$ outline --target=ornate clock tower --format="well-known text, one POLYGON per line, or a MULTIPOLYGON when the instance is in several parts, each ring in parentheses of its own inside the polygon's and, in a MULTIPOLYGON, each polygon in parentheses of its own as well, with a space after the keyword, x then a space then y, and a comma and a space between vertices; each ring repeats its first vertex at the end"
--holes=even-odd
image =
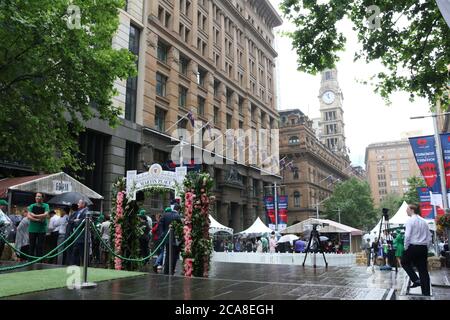
POLYGON ((345 144, 345 139, 343 115, 344 114, 343 105, 343 95, 337 79, 337 69, 328 69, 322 72, 321 85, 319 94, 321 118, 320 122, 321 134, 320 141, 333 151, 342 155, 347 156, 347 148, 345 144))

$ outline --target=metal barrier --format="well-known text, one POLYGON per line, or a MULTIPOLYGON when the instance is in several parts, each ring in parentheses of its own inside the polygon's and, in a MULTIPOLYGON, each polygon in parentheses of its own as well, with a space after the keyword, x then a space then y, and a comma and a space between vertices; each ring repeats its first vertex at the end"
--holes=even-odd
MULTIPOLYGON (((265 253, 243 252, 213 252, 212 261, 220 262, 241 263, 271 264, 302 265, 306 253, 265 253)), ((341 254, 325 253, 326 258, 329 266, 356 266, 356 254, 341 254)), ((308 254, 306 265, 310 266, 314 266, 314 259, 316 259, 316 266, 325 266, 323 258, 321 254, 308 254)))

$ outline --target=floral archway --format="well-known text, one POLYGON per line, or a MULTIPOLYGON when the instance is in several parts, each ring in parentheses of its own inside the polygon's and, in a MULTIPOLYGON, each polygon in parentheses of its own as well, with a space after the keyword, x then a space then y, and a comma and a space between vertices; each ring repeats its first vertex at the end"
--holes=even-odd
MULTIPOLYGON (((182 188, 177 191, 181 197, 181 210, 182 224, 174 224, 175 235, 181 243, 181 252, 183 259, 183 274, 188 277, 194 276, 201 277, 208 277, 212 248, 212 244, 209 234, 211 204, 215 199, 211 192, 213 185, 213 180, 208 173, 189 172, 185 177, 182 188)), ((139 208, 137 200, 130 200, 126 193, 126 180, 122 177, 113 187, 113 208, 111 216, 111 242, 114 246, 115 253, 122 256, 135 258, 139 256, 139 238, 142 234, 139 224, 138 212, 139 208)), ((141 264, 135 261, 129 261, 116 257, 113 262, 115 270, 137 270, 141 264)), ((146 189, 146 194, 155 192, 160 193, 168 192, 168 188, 152 186, 146 189)))
POLYGON ((182 208, 184 221, 182 231, 178 227, 177 232, 178 237, 183 237, 183 246, 182 251, 184 275, 188 277, 194 276, 201 277, 208 277, 210 262, 212 251, 212 242, 209 233, 210 222, 209 215, 212 209, 211 204, 216 200, 212 194, 213 180, 208 173, 203 173, 189 172, 184 181, 184 193, 182 193, 182 208))

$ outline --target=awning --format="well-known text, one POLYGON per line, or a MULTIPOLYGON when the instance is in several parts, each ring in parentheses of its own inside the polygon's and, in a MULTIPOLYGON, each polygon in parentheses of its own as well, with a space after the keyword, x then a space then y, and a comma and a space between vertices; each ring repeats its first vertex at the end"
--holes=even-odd
POLYGON ((92 199, 103 199, 103 196, 102 196, 75 179, 63 172, 58 173, 12 178, 7 178, 0 181, 0 198, 7 198, 8 194, 8 190, 14 190, 33 193, 37 192, 41 192, 47 195, 55 195, 72 191, 81 193, 92 199))
POLYGON ((294 225, 288 227, 280 232, 284 234, 293 233, 302 233, 309 229, 308 226, 315 224, 329 224, 324 227, 320 227, 320 233, 349 233, 352 235, 361 235, 364 233, 360 230, 331 220, 325 219, 319 219, 312 218, 305 220, 294 225))
POLYGON ((232 236, 234 230, 221 224, 217 221, 210 215, 209 216, 210 222, 209 233, 211 234, 215 234, 216 232, 223 231, 231 234, 232 236))

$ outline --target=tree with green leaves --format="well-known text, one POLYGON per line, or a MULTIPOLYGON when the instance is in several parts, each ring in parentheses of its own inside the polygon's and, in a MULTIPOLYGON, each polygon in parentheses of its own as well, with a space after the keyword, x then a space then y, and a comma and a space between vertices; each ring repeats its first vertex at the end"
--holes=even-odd
POLYGON ((376 223, 377 217, 369 185, 366 181, 362 181, 354 177, 346 181, 338 184, 337 184, 331 197, 324 202, 325 213, 328 219, 339 221, 339 210, 340 212, 341 223, 360 229, 367 230, 376 223))
POLYGON ((383 208, 387 208, 392 215, 396 213, 402 204, 403 203, 403 199, 401 195, 394 193, 389 193, 384 197, 380 203, 378 212, 381 212, 382 207, 383 208))
POLYGON ((384 0, 332 0, 328 1, 306 0, 283 0, 280 7, 285 17, 295 25, 296 31, 286 33, 292 40, 293 47, 298 56, 298 70, 315 74, 327 68, 332 68, 339 59, 338 52, 345 50, 346 38, 343 33, 338 31, 337 23, 348 19, 352 22, 362 49, 355 53, 355 60, 363 59, 367 62, 378 61, 386 68, 371 77, 376 92, 388 101, 391 94, 399 90, 409 92, 411 100, 416 96, 427 98, 431 106, 435 105, 438 96, 446 106, 449 100, 446 87, 449 80, 447 66, 450 62, 450 42, 449 29, 437 6, 435 1, 406 0, 402 1, 384 0))
POLYGON ((403 195, 403 199, 402 200, 407 202, 409 204, 413 203, 414 204, 419 204, 420 202, 419 196, 417 190, 418 187, 427 187, 425 182, 423 178, 421 177, 414 176, 407 179, 409 187, 409 190, 403 195))
POLYGON ((124 7, 125 0, 41 0, 37 1, 21 0, 1 0, 0 6, 0 159, 14 162, 19 161, 28 165, 37 171, 55 172, 65 167, 79 169, 77 137, 89 119, 96 117, 108 121, 111 126, 118 125, 121 111, 112 105, 112 97, 117 93, 114 87, 115 80, 127 78, 136 74, 135 62, 137 58, 127 50, 116 50, 112 48, 112 39, 119 25, 119 9, 124 7))

